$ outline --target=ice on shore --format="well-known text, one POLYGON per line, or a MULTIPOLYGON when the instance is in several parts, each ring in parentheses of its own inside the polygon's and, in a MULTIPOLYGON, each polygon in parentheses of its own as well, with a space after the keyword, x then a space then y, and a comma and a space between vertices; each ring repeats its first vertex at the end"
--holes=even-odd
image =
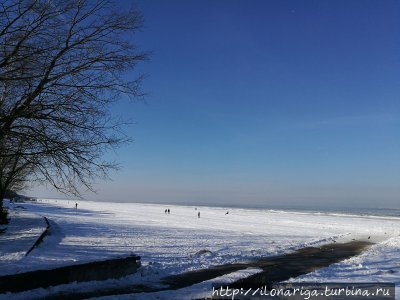
MULTIPOLYGON (((48 217, 51 225, 51 233, 38 248, 26 257, 15 258, 12 265, 6 264, 0 258, 0 275, 37 269, 51 268, 59 266, 127 255, 133 253, 142 257, 142 268, 136 276, 139 281, 151 281, 164 276, 205 267, 285 253, 307 246, 319 245, 333 241, 349 241, 353 239, 368 239, 378 244, 362 255, 320 271, 309 275, 312 280, 341 279, 357 280, 363 278, 374 280, 387 280, 400 283, 398 263, 400 256, 399 246, 400 218, 392 217, 358 216, 341 214, 293 212, 231 208, 181 206, 150 204, 79 201, 77 210, 74 201, 62 200, 42 200, 37 203, 22 203, 27 212, 48 217), (164 213, 169 208, 170 214, 164 213), (201 218, 197 217, 200 210, 201 218)), ((196 288, 192 287, 193 293, 196 294, 196 288)), ((11 208, 16 204, 8 204, 11 208)))

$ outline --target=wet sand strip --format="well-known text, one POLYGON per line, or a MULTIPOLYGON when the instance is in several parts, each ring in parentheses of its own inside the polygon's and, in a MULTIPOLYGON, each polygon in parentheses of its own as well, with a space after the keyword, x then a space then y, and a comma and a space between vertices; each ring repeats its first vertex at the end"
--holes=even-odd
POLYGON ((318 247, 309 247, 301 249, 289 254, 271 257, 247 263, 223 265, 206 269, 193 271, 178 275, 168 277, 163 280, 163 283, 168 284, 171 289, 177 289, 192 285, 203 281, 212 279, 232 272, 249 268, 261 268, 263 271, 238 281, 229 285, 233 287, 256 287, 264 285, 270 286, 274 283, 279 282, 308 273, 320 268, 325 267, 356 255, 362 252, 368 246, 372 244, 368 242, 354 241, 347 243, 334 243, 318 247))
POLYGON ((121 288, 99 290, 91 292, 68 294, 58 294, 53 297, 48 297, 45 299, 59 299, 60 296, 68 296, 68 299, 83 299, 93 297, 139 293, 144 292, 153 292, 169 290, 174 290, 186 287, 227 274, 237 271, 249 268, 260 268, 264 271, 240 280, 229 285, 231 287, 256 287, 266 285, 267 287, 275 283, 305 274, 359 254, 372 243, 360 241, 353 241, 346 243, 335 243, 329 244, 319 247, 309 247, 300 249, 292 253, 288 254, 270 257, 244 263, 226 264, 205 269, 192 271, 177 275, 170 276, 163 279, 159 282, 165 286, 157 288, 143 285, 137 285, 133 284, 129 286, 121 288))
POLYGON ((299 250, 294 253, 282 256, 272 260, 265 260, 259 261, 259 266, 263 271, 243 279, 239 280, 229 286, 235 287, 252 288, 262 286, 266 286, 271 288, 272 284, 283 281, 303 275, 346 259, 359 254, 367 247, 372 244, 368 242, 355 241, 350 243, 340 244, 339 243, 326 245, 319 248, 304 248, 299 250))

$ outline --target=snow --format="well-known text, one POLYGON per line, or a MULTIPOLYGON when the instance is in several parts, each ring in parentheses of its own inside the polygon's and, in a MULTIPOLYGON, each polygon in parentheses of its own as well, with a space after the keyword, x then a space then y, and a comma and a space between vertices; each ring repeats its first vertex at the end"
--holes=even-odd
MULTIPOLYGON (((355 281, 360 279, 390 281, 400 284, 399 262, 400 254, 400 218, 323 213, 314 213, 209 207, 177 206, 172 205, 78 201, 78 208, 75 210, 75 201, 46 199, 36 203, 29 202, 21 204, 26 210, 16 209, 17 204, 7 204, 19 219, 30 217, 38 223, 31 226, 37 237, 45 225, 42 216, 46 216, 50 222, 51 228, 50 233, 39 246, 27 256, 23 256, 33 242, 19 243, 21 250, 13 248, 14 243, 1 244, 4 233, 0 237, 0 275, 54 267, 116 257, 122 257, 132 253, 141 256, 142 266, 138 273, 120 280, 110 280, 99 282, 78 283, 15 294, 14 299, 28 299, 62 291, 90 290, 94 288, 137 283, 150 284, 165 276, 216 265, 287 253, 306 246, 315 246, 333 241, 368 240, 377 243, 362 255, 318 271, 301 278, 322 281, 337 279, 355 281), (172 213, 165 214, 167 207, 172 213), (200 210, 201 217, 197 218, 200 210)), ((210 291, 211 281, 201 283, 178 291, 162 292, 146 294, 147 299, 172 299, 172 295, 191 295, 197 297, 210 291)), ((217 280, 230 281, 258 271, 257 269, 248 269, 223 276, 217 280)), ((29 231, 19 233, 29 235, 29 231)))
POLYGON ((17 206, 15 210, 10 211, 10 223, 3 227, 7 230, 2 234, 0 234, 0 258, 1 274, 20 271, 21 266, 18 263, 23 261, 26 253, 34 244, 37 239, 45 230, 47 225, 42 217, 36 214, 24 211, 17 206))
POLYGON ((400 297, 400 237, 396 236, 374 245, 358 256, 356 256, 341 262, 291 280, 291 281, 304 282, 389 282, 396 283, 396 299, 400 297))

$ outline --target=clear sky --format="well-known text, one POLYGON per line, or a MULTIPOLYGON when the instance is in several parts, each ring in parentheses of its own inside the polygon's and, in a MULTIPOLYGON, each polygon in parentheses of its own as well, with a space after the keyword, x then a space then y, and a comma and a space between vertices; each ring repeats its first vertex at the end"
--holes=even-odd
MULTIPOLYGON (((98 194, 87 194, 86 198, 122 201, 256 206, 315 207, 400 207, 400 1, 336 1, 241 1, 237 0, 189 1, 142 0, 136 2, 145 17, 144 29, 133 38, 141 49, 152 51, 151 61, 140 66, 139 70, 148 74, 142 89, 149 93, 145 102, 121 103, 112 109, 115 114, 134 120, 135 124, 126 130, 135 142, 108 156, 118 160, 123 167, 120 172, 111 174, 113 181, 99 183, 98 194)), ((55 196, 54 192, 41 187, 31 191, 38 196, 55 196)))

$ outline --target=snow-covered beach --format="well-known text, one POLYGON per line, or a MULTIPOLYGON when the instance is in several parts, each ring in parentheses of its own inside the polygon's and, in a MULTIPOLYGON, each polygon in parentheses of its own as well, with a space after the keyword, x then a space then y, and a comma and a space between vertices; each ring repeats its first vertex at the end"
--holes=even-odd
MULTIPOLYGON (((162 277, 217 265, 288 253, 304 247, 321 245, 333 242, 344 242, 354 240, 366 240, 376 243, 359 256, 292 280, 297 281, 376 281, 400 283, 400 218, 379 216, 362 216, 331 213, 316 213, 219 207, 203 207, 151 204, 80 201, 76 210, 74 200, 39 200, 38 202, 14 203, 6 203, 14 217, 45 216, 49 219, 51 226, 50 233, 39 246, 26 257, 21 249, 11 247, 15 241, 8 239, 9 246, 2 244, 0 260, 0 275, 10 274, 124 256, 133 253, 141 256, 142 265, 137 274, 118 280, 83 283, 13 294, 13 297, 22 299, 38 297, 64 290, 87 290, 108 285, 112 286, 133 283, 155 284, 162 277), (170 209, 170 214, 166 213, 165 209, 170 209)), ((145 294, 147 298, 160 297, 165 299, 209 296, 211 281, 175 291, 145 294)), ((227 281, 258 272, 255 268, 224 276, 227 281)), ((40 231, 43 221, 31 222, 32 230, 40 231)), ((11 294, 4 294, 0 298, 7 298, 11 294)))

